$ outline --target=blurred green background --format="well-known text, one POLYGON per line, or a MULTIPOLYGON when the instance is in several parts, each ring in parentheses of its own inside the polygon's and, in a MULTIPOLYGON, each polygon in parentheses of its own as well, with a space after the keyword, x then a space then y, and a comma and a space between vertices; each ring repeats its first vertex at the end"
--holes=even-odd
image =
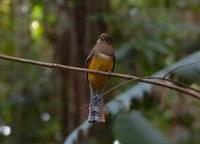
MULTIPOLYGON (((152 75, 164 68, 163 73, 167 72, 166 67, 173 68, 173 64, 182 59, 186 60, 179 62, 176 66, 181 65, 193 60, 200 58, 200 0, 114 0, 110 1, 104 0, 0 0, 0 53, 19 57, 48 62, 60 63, 67 65, 83 67, 85 59, 95 43, 98 35, 102 32, 107 32, 112 36, 114 41, 113 46, 115 49, 117 60, 115 72, 141 76, 147 76, 152 75), (191 59, 187 59, 188 55, 191 59)), ((0 60, 0 143, 5 144, 52 144, 63 143, 72 131, 87 119, 87 111, 89 99, 88 89, 84 80, 84 75, 80 73, 61 70, 56 70, 30 65, 0 60)), ((181 93, 160 87, 131 83, 113 91, 110 95, 105 97, 105 101, 110 103, 108 110, 106 125, 94 125, 89 129, 87 133, 81 132, 76 139, 76 143, 83 144, 131 144, 135 143, 140 144, 163 144, 171 143, 180 144, 200 144, 200 102, 181 93), (116 110, 111 103, 120 94, 119 102, 117 105, 117 111, 113 114, 110 110, 116 110), (130 103, 129 104, 123 103, 123 100, 130 103)), ((177 80, 197 89, 200 89, 200 65, 198 63, 176 71, 170 78, 177 80)), ((112 78, 108 88, 123 82, 125 80, 112 78)))

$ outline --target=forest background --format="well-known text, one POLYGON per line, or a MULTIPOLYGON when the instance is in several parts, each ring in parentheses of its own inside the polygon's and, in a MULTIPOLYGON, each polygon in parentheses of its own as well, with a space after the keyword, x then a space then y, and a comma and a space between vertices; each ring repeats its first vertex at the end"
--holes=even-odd
MULTIPOLYGON (((18 57, 73 66, 83 67, 86 58, 96 41, 98 35, 102 32, 108 32, 113 38, 113 45, 117 59, 115 71, 126 74, 140 76, 148 76, 153 75, 160 76, 176 66, 188 63, 200 58, 200 0, 122 0, 41 0, 0 0, 0 53, 18 57)), ((68 142, 71 132, 80 125, 87 119, 89 96, 88 88, 84 80, 84 75, 76 72, 61 70, 56 70, 30 65, 0 60, 0 143, 5 144, 11 143, 16 144, 28 143, 29 144, 36 143, 41 144, 46 143, 50 144, 68 142)), ((200 102, 197 100, 176 91, 146 84, 138 84, 133 82, 117 89, 105 97, 105 101, 108 102, 108 108, 107 121, 105 125, 94 125, 87 130, 87 134, 80 132, 80 136, 76 138, 78 143, 103 144, 117 143, 128 144, 134 142, 139 144, 146 143, 173 143, 196 144, 200 143, 200 102)), ((199 90, 200 88, 200 64, 198 63, 177 70, 170 78, 184 83, 199 90)), ((112 78, 108 88, 124 82, 123 79, 112 78)))

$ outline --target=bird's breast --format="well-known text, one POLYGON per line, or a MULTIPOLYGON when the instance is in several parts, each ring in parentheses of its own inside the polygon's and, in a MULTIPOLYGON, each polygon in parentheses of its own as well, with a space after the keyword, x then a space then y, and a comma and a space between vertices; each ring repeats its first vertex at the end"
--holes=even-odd
MULTIPOLYGON (((109 72, 112 71, 114 63, 113 57, 111 56, 106 55, 102 53, 98 53, 94 55, 93 54, 92 60, 91 58, 90 62, 88 66, 89 69, 103 71, 109 72)), ((93 88, 98 91, 102 90, 104 87, 108 79, 108 76, 99 75, 95 74, 88 74, 88 80, 93 88)))

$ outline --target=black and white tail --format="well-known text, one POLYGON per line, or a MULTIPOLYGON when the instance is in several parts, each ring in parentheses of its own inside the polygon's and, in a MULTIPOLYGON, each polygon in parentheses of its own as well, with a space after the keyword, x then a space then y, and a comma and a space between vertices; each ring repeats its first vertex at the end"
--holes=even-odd
POLYGON ((93 123, 101 123, 105 122, 104 104, 103 97, 95 93, 93 93, 95 92, 91 90, 90 95, 90 102, 89 109, 88 122, 93 123))

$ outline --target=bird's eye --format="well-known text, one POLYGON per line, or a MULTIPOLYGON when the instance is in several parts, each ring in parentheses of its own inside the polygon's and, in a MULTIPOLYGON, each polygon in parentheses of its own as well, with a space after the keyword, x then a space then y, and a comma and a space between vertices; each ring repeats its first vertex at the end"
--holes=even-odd
POLYGON ((105 41, 105 38, 104 40, 101 36, 100 39, 101 41, 105 41))

